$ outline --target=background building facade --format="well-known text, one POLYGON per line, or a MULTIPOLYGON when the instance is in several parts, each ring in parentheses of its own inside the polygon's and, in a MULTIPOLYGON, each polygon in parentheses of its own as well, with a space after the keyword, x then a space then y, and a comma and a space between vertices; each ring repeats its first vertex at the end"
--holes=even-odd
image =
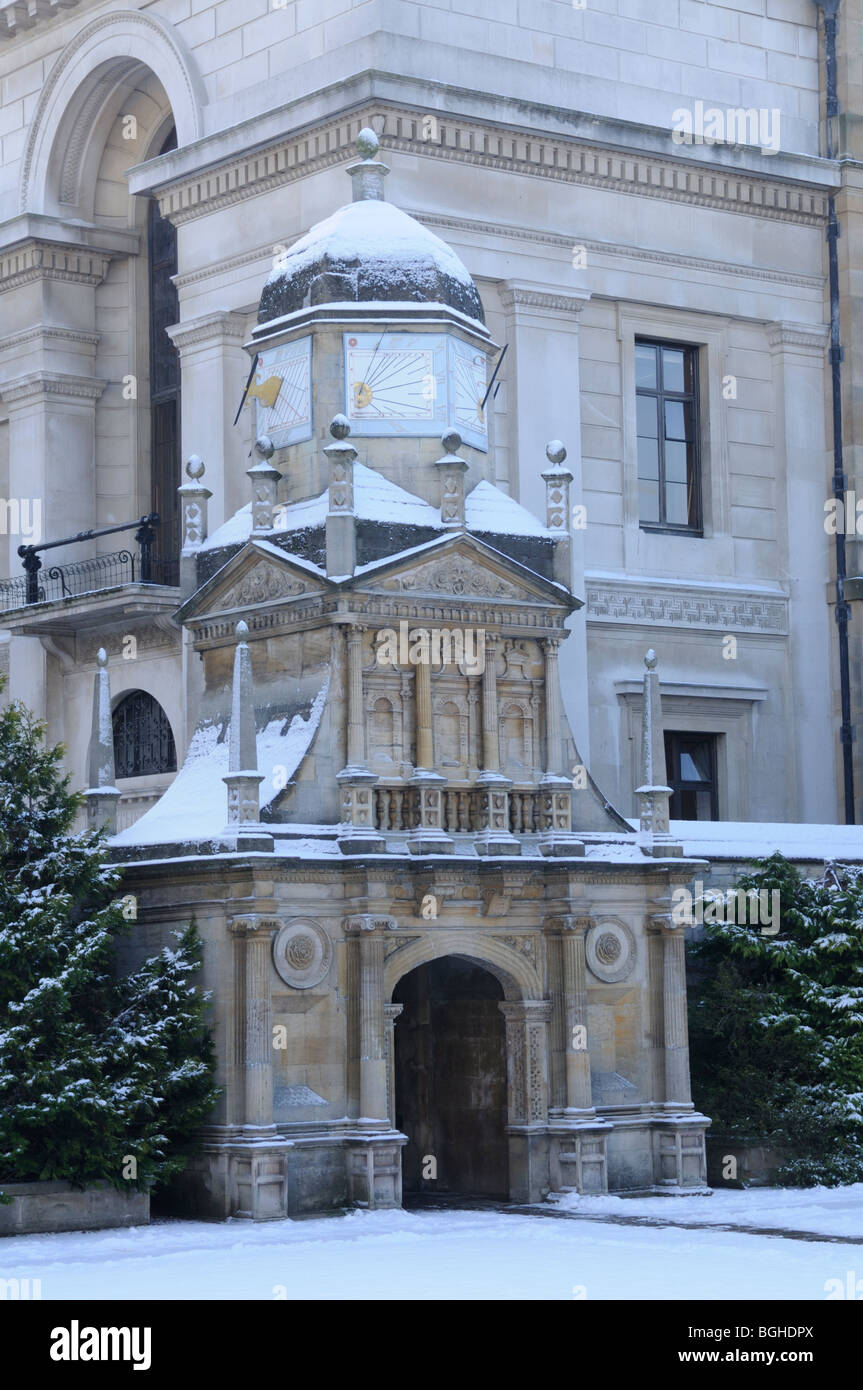
MULTIPOLYGON (((848 489, 855 487, 859 429, 857 290, 861 1, 843 0, 839 28, 839 121, 833 159, 824 157, 823 25, 812 0, 624 0, 416 3, 412 0, 162 1, 135 9, 85 0, 69 5, 0 3, 0 495, 6 503, 2 569, 19 587, 6 590, 9 691, 37 709, 66 746, 74 786, 84 786, 95 653, 106 646, 115 708, 121 826, 131 823, 170 783, 195 728, 201 664, 176 624, 181 464, 192 453, 205 460, 211 533, 246 503, 254 411, 240 406, 262 281, 293 242, 345 200, 343 170, 362 126, 377 130, 399 204, 456 250, 478 285, 491 338, 506 349, 487 408, 495 483, 544 519, 546 440, 565 440, 572 474, 573 591, 586 600, 561 651, 564 699, 579 751, 602 790, 625 816, 635 814, 643 650, 659 650, 673 815, 766 821, 843 819, 834 542, 824 523, 832 466, 826 226, 833 195, 844 233, 838 242, 848 489), (161 516, 148 584, 142 586, 134 529, 44 553, 40 582, 89 597, 24 606, 18 545, 127 523, 155 511, 161 516)), ((852 625, 852 723, 863 685, 852 625)), ((859 541, 848 537, 848 574, 860 574, 859 541)))

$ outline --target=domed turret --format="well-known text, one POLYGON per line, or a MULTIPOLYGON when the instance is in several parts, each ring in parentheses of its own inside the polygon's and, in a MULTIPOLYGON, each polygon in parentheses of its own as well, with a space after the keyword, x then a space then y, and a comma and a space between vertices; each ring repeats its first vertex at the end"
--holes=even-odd
POLYGON ((388 167, 375 158, 380 144, 373 130, 362 131, 356 146, 363 158, 347 170, 352 178, 354 200, 318 224, 288 250, 268 278, 260 300, 258 323, 265 323, 305 308, 333 303, 366 302, 434 303, 447 306, 482 324, 484 319, 480 298, 470 274, 454 251, 433 233, 397 207, 383 201, 383 180, 388 167))

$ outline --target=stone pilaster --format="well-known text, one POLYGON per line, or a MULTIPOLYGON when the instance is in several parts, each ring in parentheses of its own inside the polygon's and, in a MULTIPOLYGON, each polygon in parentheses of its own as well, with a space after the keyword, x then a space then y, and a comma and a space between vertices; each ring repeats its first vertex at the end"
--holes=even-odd
POLYGON ((374 786, 379 778, 366 767, 365 732, 362 662, 363 626, 355 624, 347 628, 345 637, 347 682, 346 739, 347 764, 337 777, 342 789, 342 825, 338 843, 343 853, 378 853, 385 851, 385 840, 376 831, 374 813, 374 786))
POLYGON ((231 1136, 218 1150, 227 1154, 231 1214, 256 1220, 279 1219, 287 1215, 288 1203, 287 1141, 281 1138, 273 1119, 273 1042, 271 998, 272 936, 281 924, 276 920, 254 914, 233 918, 228 925, 234 940, 234 1046, 229 1078, 238 1090, 227 1098, 228 1115, 234 1120, 231 1136))
POLYGON ((511 1198, 516 1201, 541 1201, 549 1190, 548 1146, 546 1138, 548 1130, 548 1026, 552 1010, 552 1002, 544 1000, 501 1001, 499 1007, 505 1018, 508 1092, 508 1122, 511 1198))
POLYGON ((482 749, 483 769, 476 782, 480 797, 480 828, 475 841, 476 853, 483 855, 516 855, 521 853, 521 845, 510 832, 509 793, 512 783, 500 770, 499 735, 499 716, 497 692, 497 639, 492 633, 485 633, 485 659, 482 675, 482 749))
POLYGON ((183 306, 181 302, 181 322, 169 329, 168 333, 180 355, 181 383, 182 437, 184 451, 192 447, 206 459, 213 492, 210 523, 214 529, 243 506, 247 499, 242 479, 246 464, 248 432, 233 422, 249 370, 249 358, 243 347, 247 316, 234 310, 219 309, 191 318, 182 318, 183 306))
POLYGON ((378 1131, 389 1127, 386 1036, 387 1020, 384 998, 384 933, 395 925, 394 918, 361 912, 344 918, 344 927, 349 949, 355 956, 355 966, 351 973, 359 994, 352 1013, 357 1031, 353 1049, 359 1060, 359 1109, 358 1128, 378 1131))
POLYGON ((540 852, 547 856, 584 855, 584 845, 572 833, 572 782, 561 772, 563 757, 560 688, 558 657, 560 639, 553 637, 544 640, 545 669, 544 678, 546 744, 545 772, 540 785, 540 852))
POLYGON ((685 945, 683 929, 668 925, 663 932, 663 1005, 665 1072, 665 1108, 676 1112, 682 1108, 691 1108, 692 1102, 690 1085, 685 960, 685 945))
POLYGON ((396 1003, 391 1003, 384 1006, 386 1037, 387 1089, 387 1113, 390 1125, 394 1128, 396 1124, 395 1109, 396 1094, 395 1071, 395 1024, 402 1013, 404 1005, 396 1003))
POLYGON ((434 771, 434 744, 432 722, 431 671, 430 661, 419 661, 415 667, 415 694, 417 765, 410 782, 418 797, 418 824, 408 839, 408 848, 413 853, 451 853, 455 844, 445 832, 443 822, 443 795, 447 780, 434 771))

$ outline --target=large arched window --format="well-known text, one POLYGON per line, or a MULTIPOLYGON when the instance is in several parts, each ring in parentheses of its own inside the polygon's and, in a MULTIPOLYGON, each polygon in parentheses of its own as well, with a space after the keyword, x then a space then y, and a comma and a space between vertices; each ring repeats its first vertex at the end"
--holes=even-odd
POLYGON ((136 690, 126 695, 118 702, 112 717, 115 769, 117 778, 141 776, 176 771, 177 765, 175 743, 167 716, 159 703, 147 692, 136 690))
MULTIPOLYGON (((171 277, 177 274, 177 231, 169 220, 161 216, 157 198, 149 202, 148 218, 151 462, 151 509, 159 514, 160 524, 155 553, 170 564, 177 562, 180 540, 178 487, 180 483, 180 374, 179 354, 165 330, 179 321, 178 294, 171 277)), ((157 153, 163 154, 177 147, 176 132, 173 128, 157 153)), ((157 569, 154 577, 172 582, 170 572, 157 569)))

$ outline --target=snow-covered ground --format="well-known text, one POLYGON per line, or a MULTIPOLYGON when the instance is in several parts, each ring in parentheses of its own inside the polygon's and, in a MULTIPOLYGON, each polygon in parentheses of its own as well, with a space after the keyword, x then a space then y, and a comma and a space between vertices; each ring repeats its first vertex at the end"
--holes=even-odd
POLYGON ((719 1193, 709 1198, 571 1199, 577 1220, 485 1210, 356 1212, 332 1218, 254 1225, 239 1221, 218 1224, 172 1221, 123 1231, 6 1238, 0 1242, 0 1278, 40 1278, 43 1299, 420 1299, 564 1300, 581 1299, 762 1299, 825 1300, 830 1290, 853 1288, 863 1277, 863 1245, 711 1229, 717 1221, 863 1238, 863 1184, 851 1188, 794 1192, 771 1190, 719 1193), (658 1224, 647 1227, 594 1221, 591 1217, 655 1216, 658 1224), (668 1223, 677 1221, 702 1223, 696 1231, 668 1223))

